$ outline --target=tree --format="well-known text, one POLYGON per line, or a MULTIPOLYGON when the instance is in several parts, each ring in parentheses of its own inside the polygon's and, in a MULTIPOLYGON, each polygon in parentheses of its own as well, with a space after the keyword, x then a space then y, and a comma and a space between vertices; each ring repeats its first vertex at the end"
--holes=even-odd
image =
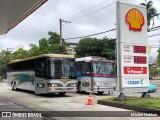
POLYGON ((26 50, 21 49, 23 48, 19 48, 18 50, 9 55, 9 61, 19 59, 23 59, 28 57, 28 51, 26 50))
POLYGON ((76 48, 76 51, 77 57, 81 57, 88 56, 92 54, 94 54, 95 50, 94 49, 95 45, 94 47, 93 45, 95 41, 93 38, 83 38, 85 39, 81 39, 78 44, 76 48), (91 50, 92 48, 92 52, 91 50))
POLYGON ((50 49, 49 48, 49 44, 47 40, 45 39, 47 38, 43 38, 39 40, 39 44, 40 54, 48 54, 50 49))
MULTIPOLYGON (((60 35, 55 32, 51 32, 51 31, 47 33, 51 36, 48 39, 44 38, 43 38, 39 40, 39 44, 37 45, 32 43, 29 45, 30 47, 31 48, 27 51, 28 50, 24 50, 21 48, 9 55, 9 61, 19 59, 23 59, 29 57, 37 56, 43 54, 55 53, 56 54, 60 53, 60 35)), ((64 43, 64 39, 61 40, 63 40, 63 44, 61 50, 64 55, 66 52, 66 48, 68 45, 65 41, 64 43)))
POLYGON ((37 56, 41 54, 40 49, 36 44, 31 43, 29 46, 30 46, 30 48, 28 52, 28 56, 30 57, 35 56, 37 56))
POLYGON ((48 38, 48 43, 51 45, 55 43, 60 43, 60 35, 55 32, 53 32, 49 31, 48 34, 49 36, 50 34, 49 40, 48 38))
MULTIPOLYGON (((154 24, 154 17, 150 17, 157 14, 157 11, 155 7, 153 7, 153 1, 150 1, 146 2, 146 0, 145 1, 145 3, 140 3, 140 5, 146 6, 147 12, 147 23, 148 29, 150 27, 151 23, 152 20, 153 22, 152 27, 154 24)), ((157 15, 157 17, 158 17, 158 16, 157 15)))
MULTIPOLYGON (((2 75, 6 73, 7 69, 8 56, 6 55, 8 55, 7 51, 3 50, 0 52, 0 75, 2 75)), ((9 54, 10 54, 10 53, 9 52, 9 54)))
POLYGON ((108 38, 99 39, 95 38, 83 38, 85 39, 81 39, 77 46, 76 51, 76 57, 92 56, 99 56, 104 57, 108 59, 113 59, 114 61, 115 57, 115 40, 108 38))
MULTIPOLYGON (((28 52, 28 57, 36 56, 39 55, 44 54, 53 53, 57 54, 60 53, 60 35, 55 32, 53 32, 49 31, 48 34, 49 35, 51 36, 47 39, 45 38, 43 38, 39 40, 39 44, 37 45, 32 43, 28 46, 30 46, 30 50, 28 52)), ((64 39, 61 40, 63 40, 63 44, 61 49, 64 54, 66 53, 66 48, 68 45, 65 41, 64 43, 64 39)))
MULTIPOLYGON (((50 48, 49 52, 52 53, 60 53, 60 35, 55 32, 53 32, 49 31, 48 34, 49 35, 51 36, 48 38, 48 43, 50 48)), ((61 53, 66 54, 66 48, 68 45, 64 40, 62 37, 62 41, 63 43, 61 47, 61 53)))
POLYGON ((115 58, 116 53, 115 55, 116 40, 115 39, 107 38, 103 38, 102 40, 101 47, 103 47, 102 51, 101 52, 102 56, 106 58, 114 60, 115 58))
POLYGON ((158 53, 158 58, 157 56, 159 66, 160 64, 160 47, 157 51, 158 53))

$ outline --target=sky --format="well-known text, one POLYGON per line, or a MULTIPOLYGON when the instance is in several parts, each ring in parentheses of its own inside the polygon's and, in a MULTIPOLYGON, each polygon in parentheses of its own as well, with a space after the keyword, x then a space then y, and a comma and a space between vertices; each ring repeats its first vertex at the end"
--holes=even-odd
MULTIPOLYGON (((49 0, 46 3, 28 17, 5 35, 0 35, 0 50, 7 50, 7 48, 12 48, 12 51, 16 50, 16 46, 20 45, 24 46, 24 49, 28 50, 30 45, 28 44, 33 43, 38 45, 38 41, 42 38, 48 38, 48 31, 56 32, 59 33, 59 19, 70 21, 72 23, 67 23, 63 25, 62 26, 62 36, 64 39, 88 35, 101 32, 115 28, 116 28, 116 6, 115 2, 118 0, 49 0)), ((153 46, 151 55, 150 56, 154 58, 159 54, 155 51, 157 51, 157 47, 160 45, 159 40, 160 42, 160 36, 155 36, 157 37, 149 37, 148 40, 148 44, 153 46)), ((107 33, 95 36, 93 37, 100 38, 106 37, 112 38, 116 38, 116 31, 112 31, 107 33)), ((131 3, 139 5, 141 2, 145 2, 145 0, 120 0, 123 2, 131 3)), ((158 13, 160 13, 160 0, 152 0, 154 4, 153 5, 157 10, 158 13)), ((160 17, 159 19, 155 18, 155 25, 153 26, 157 26, 160 25, 160 17)), ((160 33, 160 30, 148 33, 149 36, 155 34, 160 33)), ((68 40, 65 42, 77 42, 81 39, 76 39, 74 40, 68 40)))

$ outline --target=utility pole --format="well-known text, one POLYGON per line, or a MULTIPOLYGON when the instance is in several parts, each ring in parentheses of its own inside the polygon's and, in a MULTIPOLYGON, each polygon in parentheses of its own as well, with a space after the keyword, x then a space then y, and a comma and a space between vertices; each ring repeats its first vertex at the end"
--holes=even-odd
POLYGON ((9 53, 13 51, 9 50, 14 48, 7 48, 6 54, 7 60, 7 65, 9 60, 8 57, 9 53))
POLYGON ((8 70, 7 66, 9 61, 8 56, 10 52, 13 52, 9 49, 14 49, 12 48, 7 48, 6 55, 6 68, 7 72, 8 70))
POLYGON ((72 23, 70 21, 66 21, 61 19, 59 20, 60 22, 60 43, 59 52, 62 53, 62 47, 63 43, 62 38, 62 22, 68 23, 72 23))

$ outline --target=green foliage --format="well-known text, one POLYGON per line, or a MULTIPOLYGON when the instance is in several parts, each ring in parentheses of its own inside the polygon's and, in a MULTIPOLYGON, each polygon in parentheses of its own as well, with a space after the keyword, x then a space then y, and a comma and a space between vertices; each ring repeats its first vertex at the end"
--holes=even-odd
POLYGON ((28 52, 28 57, 36 56, 42 54, 40 52, 40 48, 35 44, 32 43, 28 46, 30 46, 30 50, 28 52))
MULTIPOLYGON (((21 59, 28 58, 26 57, 31 57, 43 54, 49 54, 53 53, 58 54, 60 53, 60 35, 55 32, 51 32, 51 31, 47 33, 51 36, 48 39, 44 38, 40 39, 38 45, 32 43, 29 45, 30 49, 28 51, 21 48, 16 51, 12 53, 7 53, 6 51, 2 51, 0 54, 0 59, 4 59, 2 60, 1 61, 0 68, 3 69, 4 73, 6 70, 6 64, 12 60, 21 59), (5 63, 1 63, 4 61, 5 61, 5 63)), ((83 38, 85 39, 81 39, 76 49, 77 54, 75 55, 76 57, 93 56, 99 56, 104 57, 108 59, 115 59, 115 40, 108 38, 99 39, 95 38, 83 38)), ((67 44, 62 38, 63 43, 61 49, 61 53, 66 54, 66 46, 67 48, 69 44, 67 44)))
POLYGON ((92 56, 99 56, 104 57, 108 59, 113 59, 114 61, 115 57, 115 41, 114 39, 106 38, 101 39, 93 38, 83 38, 85 39, 81 39, 77 46, 76 51, 76 57, 92 56))
POLYGON ((40 54, 45 54, 49 53, 49 45, 47 40, 45 39, 47 38, 43 38, 39 40, 39 50, 40 54))
POLYGON ((60 53, 60 50, 61 48, 61 53, 64 54, 66 54, 66 47, 69 45, 64 41, 63 37, 62 39, 63 43, 61 47, 60 49, 60 45, 60 35, 55 32, 53 32, 49 31, 48 33, 50 36, 47 41, 49 46, 47 47, 49 48, 48 51, 50 53, 58 53, 56 54, 60 53))
POLYGON ((158 53, 158 58, 157 56, 159 66, 160 64, 160 47, 157 51, 158 53))
POLYGON ((53 53, 58 54, 60 49, 60 44, 58 43, 53 43, 50 47, 50 52, 53 53))
MULTIPOLYGON (((8 59, 9 61, 19 59, 23 59, 29 57, 31 57, 43 54, 55 53, 56 54, 60 53, 60 42, 60 35, 55 32, 51 32, 51 31, 47 33, 51 36, 48 39, 44 38, 40 39, 39 41, 39 45, 34 44, 32 43, 28 46, 30 46, 30 49, 28 51, 24 50, 21 48, 9 55, 9 59, 8 59)), ((61 53, 65 53, 64 54, 66 53, 66 48, 68 45, 68 44, 64 42, 64 39, 63 41, 63 46, 62 44, 61 50, 62 52, 61 53)))
POLYGON ((55 32, 53 32, 49 31, 48 34, 49 36, 50 34, 50 38, 48 39, 48 43, 51 45, 55 43, 60 43, 60 35, 55 32))
POLYGON ((9 56, 9 61, 19 59, 23 59, 27 57, 28 57, 28 51, 24 50, 21 48, 18 49, 18 50, 7 56, 9 56))
POLYGON ((121 101, 117 101, 115 97, 113 97, 111 98, 104 99, 104 101, 115 102, 115 103, 124 104, 135 106, 146 107, 147 108, 160 109, 160 98, 142 98, 134 97, 128 98, 127 96, 128 100, 121 101))
POLYGON ((159 72, 156 68, 149 67, 149 75, 153 77, 153 76, 157 76, 159 72))
POLYGON ((0 53, 0 75, 4 75, 6 73, 7 69, 7 64, 9 59, 8 56, 10 53, 4 50, 3 49, 0 53))

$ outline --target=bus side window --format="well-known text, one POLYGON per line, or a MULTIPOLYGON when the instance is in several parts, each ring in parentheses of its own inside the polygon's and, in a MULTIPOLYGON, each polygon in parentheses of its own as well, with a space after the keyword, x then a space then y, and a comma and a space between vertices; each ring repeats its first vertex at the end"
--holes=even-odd
POLYGON ((37 62, 36 64, 35 71, 35 75, 40 77, 44 77, 44 67, 45 67, 43 62, 37 62))

